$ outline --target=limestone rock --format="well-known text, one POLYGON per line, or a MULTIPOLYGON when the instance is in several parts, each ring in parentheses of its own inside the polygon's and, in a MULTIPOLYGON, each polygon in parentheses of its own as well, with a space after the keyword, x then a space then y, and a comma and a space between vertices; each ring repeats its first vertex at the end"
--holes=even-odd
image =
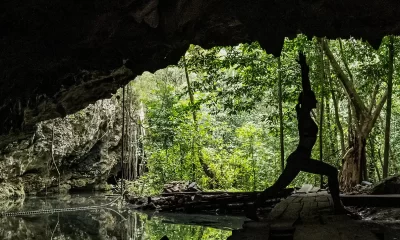
POLYGON ((374 186, 372 190, 372 194, 400 194, 400 175, 394 175, 396 176, 392 176, 383 180, 374 186))
POLYGON ((12 142, 0 150, 0 187, 0 198, 25 195, 23 194, 37 194, 41 192, 59 193, 57 168, 60 173, 60 192, 65 193, 72 189, 87 189, 106 190, 110 188, 106 183, 109 174, 121 156, 115 152, 119 150, 121 131, 120 103, 116 97, 111 99, 101 100, 74 114, 67 116, 63 119, 59 118, 38 123, 35 131, 30 138, 24 140, 12 142), (52 145, 54 160, 52 157, 52 145))
POLYGON ((163 191, 164 193, 181 192, 196 192, 201 191, 196 182, 192 182, 178 181, 172 181, 172 182, 165 184, 164 183, 163 191))
POLYGON ((0 199, 5 198, 10 198, 8 197, 15 198, 20 198, 25 196, 24 188, 23 184, 19 181, 17 182, 6 182, 0 183, 0 199))

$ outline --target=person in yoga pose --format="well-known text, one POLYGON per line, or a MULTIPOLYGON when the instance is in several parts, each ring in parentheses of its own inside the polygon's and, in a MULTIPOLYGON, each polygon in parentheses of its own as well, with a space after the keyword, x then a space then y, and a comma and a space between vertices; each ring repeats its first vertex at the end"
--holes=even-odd
POLYGON ((302 85, 303 91, 300 93, 296 107, 296 111, 298 124, 299 140, 298 146, 294 152, 289 155, 286 166, 284 170, 276 182, 270 187, 264 190, 257 198, 253 206, 248 209, 246 213, 246 216, 254 220, 259 220, 257 214, 257 210, 266 199, 275 195, 281 190, 287 187, 294 179, 300 171, 316 174, 320 174, 328 176, 328 183, 330 192, 334 203, 335 211, 340 212, 346 212, 339 197, 339 193, 338 170, 334 167, 326 163, 317 160, 311 159, 311 155, 312 149, 317 140, 318 128, 310 114, 312 109, 315 109, 317 105, 317 101, 314 93, 311 89, 309 77, 309 69, 304 55, 300 52, 299 57, 299 63, 301 67, 302 79, 302 85))

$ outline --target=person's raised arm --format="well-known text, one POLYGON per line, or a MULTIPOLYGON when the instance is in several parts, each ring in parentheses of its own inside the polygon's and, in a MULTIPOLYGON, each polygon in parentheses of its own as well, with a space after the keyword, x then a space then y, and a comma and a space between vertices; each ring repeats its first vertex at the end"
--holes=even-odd
POLYGON ((309 77, 309 67, 306 62, 306 58, 304 54, 301 52, 299 52, 299 58, 298 63, 300 64, 301 68, 302 83, 303 93, 305 94, 309 94, 307 93, 311 92, 311 87, 309 77))

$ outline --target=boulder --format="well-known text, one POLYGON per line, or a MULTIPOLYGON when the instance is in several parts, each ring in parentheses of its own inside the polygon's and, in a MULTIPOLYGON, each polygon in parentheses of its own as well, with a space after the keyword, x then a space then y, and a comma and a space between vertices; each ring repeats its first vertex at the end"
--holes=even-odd
POLYGON ((400 194, 400 174, 398 175, 392 176, 387 178, 376 184, 373 188, 371 192, 373 194, 400 194))

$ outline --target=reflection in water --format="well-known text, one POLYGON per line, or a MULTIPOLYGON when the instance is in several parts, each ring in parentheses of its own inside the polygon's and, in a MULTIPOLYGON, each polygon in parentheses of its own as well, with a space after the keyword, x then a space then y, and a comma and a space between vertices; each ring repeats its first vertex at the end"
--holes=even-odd
MULTIPOLYGON (((160 215, 154 215, 150 217, 146 214, 134 211, 127 206, 121 207, 121 200, 107 207, 95 210, 32 215, 19 217, 0 217, 0 239, 8 239, 12 240, 27 239, 56 239, 60 240, 73 239, 112 239, 131 240, 154 239, 159 240, 162 236, 167 235, 171 240, 176 239, 192 239, 196 240, 203 239, 227 239, 231 234, 231 229, 240 227, 242 219, 233 217, 218 217, 199 215, 172 214, 160 215), (235 227, 231 223, 236 223, 235 227)), ((24 201, 0 201, 1 211, 29 211, 41 209, 66 208, 99 205, 110 202, 115 198, 108 198, 104 196, 64 196, 62 199, 58 198, 29 198, 24 201)))

